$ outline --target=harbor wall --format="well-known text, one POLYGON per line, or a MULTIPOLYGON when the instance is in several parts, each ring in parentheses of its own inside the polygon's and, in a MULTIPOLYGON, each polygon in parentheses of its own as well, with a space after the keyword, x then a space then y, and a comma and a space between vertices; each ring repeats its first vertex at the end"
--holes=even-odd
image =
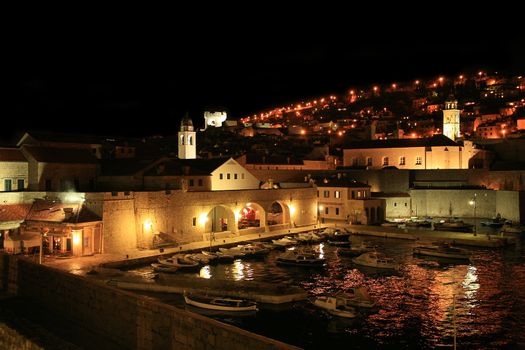
POLYGON ((63 271, 36 264, 23 258, 1 254, 0 262, 0 280, 4 281, 2 289, 16 291, 17 295, 30 299, 55 313, 57 317, 64 317, 91 330, 95 333, 113 342, 123 349, 223 349, 227 350, 246 349, 256 350, 261 349, 297 349, 297 348, 181 309, 105 285, 95 283, 81 276, 73 275, 63 271))

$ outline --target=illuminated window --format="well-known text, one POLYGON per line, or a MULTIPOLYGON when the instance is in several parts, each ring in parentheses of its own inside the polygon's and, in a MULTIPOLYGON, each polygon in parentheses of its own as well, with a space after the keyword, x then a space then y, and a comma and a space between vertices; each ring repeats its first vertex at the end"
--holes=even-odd
POLYGON ((334 192, 335 198, 340 198, 340 191, 336 191, 334 192))
POLYGON ((399 158, 399 165, 405 165, 405 157, 403 156, 399 158))
POLYGON ((416 165, 421 165, 422 163, 422 158, 419 156, 417 156, 416 159, 416 165))

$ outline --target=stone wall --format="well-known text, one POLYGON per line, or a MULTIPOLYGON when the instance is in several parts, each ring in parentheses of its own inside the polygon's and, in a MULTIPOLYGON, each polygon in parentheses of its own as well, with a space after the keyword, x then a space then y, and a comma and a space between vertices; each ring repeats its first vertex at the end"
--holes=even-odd
MULTIPOLYGON (((7 260, 13 260, 17 268, 17 279, 10 282, 17 285, 18 294, 50 308, 59 317, 65 317, 82 326, 90 329, 95 333, 113 342, 124 349, 223 349, 227 350, 246 349, 256 350, 261 349, 297 349, 288 345, 187 311, 105 285, 95 283, 83 277, 69 274, 63 271, 40 265, 10 255, 7 260)), ((6 271, 0 265, 0 273, 4 276, 6 271)))
POLYGON ((22 191, 26 188, 18 188, 18 180, 24 180, 24 187, 28 186, 28 162, 0 162, 0 191, 6 191, 5 186, 5 181, 3 180, 10 179, 11 181, 11 191, 22 191))
POLYGON ((293 206, 295 212, 291 217, 291 224, 299 226, 316 223, 317 200, 315 187, 306 188, 261 190, 218 191, 198 192, 170 191, 144 192, 131 192, 128 196, 121 192, 114 196, 107 194, 104 199, 103 217, 104 221, 105 253, 121 253, 134 247, 151 248, 154 234, 160 232, 167 233, 179 243, 185 243, 202 240, 206 233, 211 231, 211 219, 205 222, 200 218, 210 216, 213 208, 219 207, 226 213, 224 217, 228 220, 228 229, 233 233, 238 233, 235 221, 235 213, 248 205, 255 206, 260 212, 261 223, 265 222, 265 214, 273 203, 277 201, 288 210, 293 206))

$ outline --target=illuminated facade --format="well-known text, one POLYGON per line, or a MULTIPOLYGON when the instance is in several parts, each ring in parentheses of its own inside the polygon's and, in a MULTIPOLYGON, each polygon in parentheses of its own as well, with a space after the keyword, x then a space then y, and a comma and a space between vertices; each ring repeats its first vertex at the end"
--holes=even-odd
POLYGON ((449 138, 454 141, 460 137, 460 111, 457 107, 457 100, 445 101, 445 108, 443 111, 443 134, 449 138))
POLYGON ((224 111, 215 112, 209 111, 205 111, 204 113, 205 125, 205 130, 208 126, 215 127, 221 127, 224 121, 225 122, 227 118, 227 113, 224 111))

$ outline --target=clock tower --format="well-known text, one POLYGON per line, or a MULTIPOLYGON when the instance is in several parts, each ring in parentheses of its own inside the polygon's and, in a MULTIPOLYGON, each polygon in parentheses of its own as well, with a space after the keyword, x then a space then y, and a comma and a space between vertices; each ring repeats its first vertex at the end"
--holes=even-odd
POLYGON ((445 108, 443 111, 443 134, 455 142, 459 138, 460 134, 460 111, 457 107, 457 100, 452 100, 452 99, 445 102, 445 108))
POLYGON ((178 155, 179 159, 196 159, 196 133, 194 129, 192 121, 187 114, 183 119, 182 118, 180 131, 178 133, 178 155))

